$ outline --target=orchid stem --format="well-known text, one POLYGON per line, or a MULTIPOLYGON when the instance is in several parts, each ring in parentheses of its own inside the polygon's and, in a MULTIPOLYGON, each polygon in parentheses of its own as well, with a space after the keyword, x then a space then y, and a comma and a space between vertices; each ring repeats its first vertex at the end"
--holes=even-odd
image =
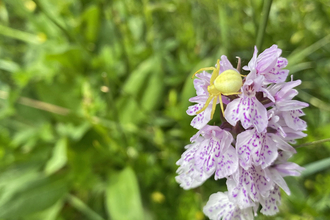
POLYGON ((257 47, 261 52, 262 48, 263 40, 267 24, 270 10, 271 8, 272 0, 264 0, 262 14, 261 21, 258 30, 257 40, 256 43, 257 47))
POLYGON ((296 145, 295 148, 298 148, 307 146, 314 145, 326 142, 329 142, 330 140, 330 138, 328 138, 326 139, 320 140, 307 143, 299 145, 296 145))

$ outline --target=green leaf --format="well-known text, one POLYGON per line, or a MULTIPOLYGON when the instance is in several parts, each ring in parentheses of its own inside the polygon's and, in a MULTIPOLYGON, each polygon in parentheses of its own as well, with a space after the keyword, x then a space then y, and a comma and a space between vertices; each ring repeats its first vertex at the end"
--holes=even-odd
POLYGON ((79 198, 72 195, 68 195, 67 199, 68 199, 69 204, 82 213, 86 216, 91 220, 105 220, 102 217, 95 212, 82 201, 79 198))
POLYGON ((141 102, 141 104, 144 110, 149 111, 155 109, 161 102, 162 104, 162 99, 161 99, 163 91, 164 85, 163 80, 164 82, 164 78, 162 70, 158 67, 156 70, 152 72, 149 79, 148 84, 144 92, 141 102))
POLYGON ((86 133, 91 127, 90 123, 88 122, 83 122, 82 124, 78 125, 74 125, 71 123, 65 123, 67 124, 59 123, 56 128, 56 129, 60 136, 65 136, 70 138, 75 141, 79 141, 86 133))
POLYGON ((144 219, 143 209, 137 179, 134 172, 131 167, 127 167, 119 172, 113 173, 109 176, 109 180, 108 185, 106 191, 106 208, 109 215, 113 220, 139 220, 144 219))
POLYGON ((152 57, 144 61, 132 72, 127 80, 124 85, 123 90, 126 93, 134 95, 137 95, 140 90, 144 88, 145 82, 155 66, 160 64, 155 62, 155 59, 156 58, 152 57))
POLYGON ((86 27, 84 31, 86 39, 89 41, 94 42, 98 36, 100 24, 100 12, 99 8, 95 5, 93 5, 86 9, 86 10, 82 16, 83 20, 83 23, 86 23, 86 27))
POLYGON ((66 179, 61 176, 55 176, 46 177, 40 176, 31 180, 27 178, 27 181, 22 184, 17 185, 17 187, 13 187, 8 184, 1 191, 6 192, 6 196, 2 195, 0 198, 0 218, 13 218, 17 219, 24 216, 47 209, 53 205, 58 201, 65 195, 67 190, 66 183, 66 179))
POLYGON ((36 35, 25 32, 8 27, 1 25, 0 26, 0 34, 2 34, 2 35, 16 39, 27 42, 28 43, 37 44, 41 44, 42 42, 42 40, 36 35))
POLYGON ((121 97, 116 104, 119 114, 119 118, 120 122, 124 124, 128 123, 132 124, 134 123, 138 123, 145 119, 147 115, 145 113, 144 109, 142 109, 135 97, 121 97))
POLYGON ((287 58, 288 60, 288 67, 286 68, 290 69, 293 66, 305 59, 308 56, 317 50, 323 47, 327 44, 330 43, 330 35, 327 35, 327 36, 316 42, 308 47, 304 49, 297 49, 287 58))
POLYGON ((48 162, 47 163, 45 169, 46 174, 51 174, 57 171, 63 167, 66 164, 67 160, 67 139, 65 138, 61 138, 63 139, 58 140, 53 150, 52 156, 48 162))
POLYGON ((30 215, 29 215, 23 219, 30 220, 56 220, 63 206, 64 202, 63 200, 59 200, 59 201, 49 208, 40 212, 30 215))
POLYGON ((302 172, 301 176, 304 177, 314 174, 321 171, 329 168, 330 166, 330 158, 325 158, 327 159, 318 160, 320 161, 313 162, 304 166, 305 168, 306 169, 302 172))
POLYGON ((14 62, 13 61, 0 59, 0 69, 5 70, 9 72, 15 72, 20 70, 20 68, 18 64, 14 62))

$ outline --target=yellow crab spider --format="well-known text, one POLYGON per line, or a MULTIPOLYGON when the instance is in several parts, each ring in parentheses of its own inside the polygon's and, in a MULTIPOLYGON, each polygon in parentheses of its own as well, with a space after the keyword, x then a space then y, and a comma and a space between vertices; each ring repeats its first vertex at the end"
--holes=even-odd
MULTIPOLYGON (((210 81, 210 84, 207 89, 209 93, 209 96, 203 108, 196 112, 196 114, 198 114, 204 111, 208 106, 213 99, 214 99, 212 106, 211 117, 212 119, 216 108, 217 97, 218 98, 219 96, 220 105, 222 113, 224 116, 224 112, 222 99, 221 95, 227 96, 230 95, 234 95, 241 94, 241 92, 238 92, 242 86, 243 82, 241 77, 242 75, 237 71, 232 69, 226 70, 219 75, 220 67, 220 61, 218 58, 217 63, 217 67, 210 67, 202 68, 195 72, 192 78, 198 73, 201 71, 212 70, 213 70, 210 81)), ((239 62, 240 64, 240 60, 239 58, 239 62)))

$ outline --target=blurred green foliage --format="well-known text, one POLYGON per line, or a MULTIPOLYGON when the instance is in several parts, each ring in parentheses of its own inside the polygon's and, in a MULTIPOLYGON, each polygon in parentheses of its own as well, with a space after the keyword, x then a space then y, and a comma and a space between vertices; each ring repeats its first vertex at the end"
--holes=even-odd
MULTIPOLYGON (((225 181, 208 180, 204 185, 194 190, 184 191, 175 181, 176 163, 192 135, 197 131, 189 126, 191 118, 184 113, 189 105, 188 99, 195 94, 190 74, 201 67, 212 66, 220 55, 226 54, 232 63, 236 63, 235 56, 240 56, 245 66, 252 56, 261 15, 263 0, 230 1, 200 0, 184 1, 161 0, 157 1, 113 0, 59 0, 55 1, 39 0, 1 0, 0 8, 0 220, 45 220, 84 219, 97 220, 205 219, 201 209, 212 193, 226 190, 225 181)), ((329 137, 330 120, 330 2, 326 0, 273 1, 262 50, 274 44, 283 49, 283 56, 289 59, 289 68, 294 79, 302 79, 298 98, 311 104, 304 118, 308 123, 308 137, 299 142, 303 143, 329 137)), ((275 218, 259 215, 256 219, 291 219, 295 220, 328 219, 330 215, 330 180, 329 163, 330 142, 301 148, 292 160, 308 167, 302 178, 286 178, 292 191, 291 197, 284 194, 280 213, 275 218)))

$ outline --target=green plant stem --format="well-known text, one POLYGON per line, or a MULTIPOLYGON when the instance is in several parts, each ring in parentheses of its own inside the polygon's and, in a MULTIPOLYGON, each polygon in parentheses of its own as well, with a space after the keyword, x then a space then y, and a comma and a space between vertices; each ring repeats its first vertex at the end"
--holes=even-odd
POLYGON ((218 1, 218 9, 219 19, 220 29, 221 39, 223 54, 228 54, 228 50, 229 42, 230 41, 228 35, 228 27, 227 16, 225 6, 226 5, 220 2, 222 1, 218 1))
POLYGON ((320 140, 307 143, 299 145, 296 145, 295 148, 298 148, 307 146, 314 145, 326 142, 329 142, 330 140, 330 138, 328 138, 326 139, 320 140))
POLYGON ((261 20, 258 31, 257 39, 256 44, 259 51, 263 50, 262 49, 263 40, 267 24, 270 10, 271 8, 272 0, 264 0, 262 14, 261 20))
MULTIPOLYGON (((121 136, 121 138, 123 142, 123 148, 121 148, 126 150, 128 146, 128 141, 125 133, 124 130, 123 130, 119 120, 119 116, 118 111, 115 104, 115 100, 114 100, 111 88, 110 83, 106 74, 107 73, 103 73, 102 76, 105 84, 109 89, 109 91, 107 93, 108 99, 109 101, 107 102, 108 106, 108 109, 112 109, 113 111, 113 115, 115 122, 116 120, 117 129, 119 132, 121 136)), ((126 152, 125 150, 124 152, 126 152)), ((126 156, 126 153, 125 154, 126 156)))
POLYGON ((67 198, 68 203, 73 207, 85 215, 86 215, 87 218, 91 220, 106 220, 103 218, 98 214, 90 208, 82 201, 78 198, 72 195, 68 195, 67 198))

